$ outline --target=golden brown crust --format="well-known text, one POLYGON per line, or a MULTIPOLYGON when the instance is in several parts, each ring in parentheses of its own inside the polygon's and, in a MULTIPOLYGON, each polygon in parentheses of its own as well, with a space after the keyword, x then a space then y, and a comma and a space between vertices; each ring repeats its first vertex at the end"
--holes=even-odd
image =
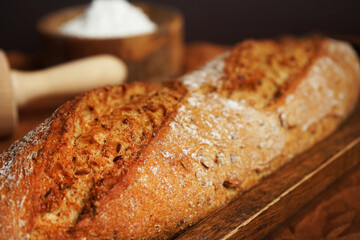
POLYGON ((257 183, 261 177, 272 172, 294 156, 331 133, 350 112, 358 96, 360 77, 359 63, 356 54, 347 44, 329 39, 287 39, 280 42, 263 41, 258 42, 248 41, 200 69, 164 86, 143 84, 136 84, 96 89, 66 104, 56 111, 51 118, 1 155, 0 174, 0 238, 31 239, 105 238, 110 239, 161 239, 166 238, 194 223, 215 209, 231 200, 235 195, 257 183), (261 80, 275 86, 268 92, 265 88, 259 89, 252 84, 261 80), (252 64, 243 62, 246 57, 252 60, 252 64), (251 73, 248 66, 255 68, 251 73), (245 75, 245 81, 238 78, 245 75))
POLYGON ((297 82, 305 75, 307 70, 320 53, 320 45, 325 40, 317 37, 315 38, 308 38, 300 39, 284 38, 276 42, 268 40, 257 41, 251 40, 245 41, 239 44, 233 49, 225 60, 225 68, 224 66, 225 75, 221 87, 219 91, 227 93, 231 99, 236 100, 244 99, 257 108, 263 108, 285 95, 289 88, 296 88, 297 82))

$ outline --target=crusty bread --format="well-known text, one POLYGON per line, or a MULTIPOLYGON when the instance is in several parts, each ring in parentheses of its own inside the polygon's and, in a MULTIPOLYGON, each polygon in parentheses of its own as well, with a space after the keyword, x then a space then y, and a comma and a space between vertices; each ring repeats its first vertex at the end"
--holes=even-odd
POLYGON ((360 81, 360 67, 356 54, 348 44, 335 40, 320 38, 294 39, 289 38, 278 41, 246 41, 196 71, 163 85, 137 83, 126 85, 96 89, 76 98, 59 108, 55 114, 0 156, 0 239, 164 239, 189 226, 229 201, 240 192, 249 188, 258 182, 260 178, 274 171, 294 156, 330 134, 351 111, 358 97, 360 81))

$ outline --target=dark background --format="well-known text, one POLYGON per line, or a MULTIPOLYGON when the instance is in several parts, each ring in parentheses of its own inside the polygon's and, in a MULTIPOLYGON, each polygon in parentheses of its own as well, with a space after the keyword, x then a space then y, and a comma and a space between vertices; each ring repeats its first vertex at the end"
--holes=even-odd
MULTIPOLYGON (((281 34, 301 34, 311 32, 319 32, 329 34, 339 34, 360 35, 360 0, 303 0, 250 0, 244 1, 236 0, 150 0, 154 2, 174 6, 180 9, 184 15, 186 22, 186 41, 204 40, 218 43, 231 44, 246 38, 272 37, 281 34)), ((0 48, 7 50, 20 50, 26 52, 35 52, 39 47, 38 40, 35 29, 35 25, 38 19, 45 14, 62 8, 91 2, 88 0, 0 0, 0 48)))

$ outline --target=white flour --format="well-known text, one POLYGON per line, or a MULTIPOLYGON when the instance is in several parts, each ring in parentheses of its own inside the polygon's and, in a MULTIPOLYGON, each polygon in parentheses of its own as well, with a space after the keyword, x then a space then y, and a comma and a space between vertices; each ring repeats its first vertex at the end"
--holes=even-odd
POLYGON ((156 30, 156 25, 143 13, 141 9, 131 4, 125 0, 93 0, 91 4, 84 14, 64 24, 60 29, 62 33, 79 37, 100 38, 123 37, 127 37, 145 34, 153 32, 156 30))

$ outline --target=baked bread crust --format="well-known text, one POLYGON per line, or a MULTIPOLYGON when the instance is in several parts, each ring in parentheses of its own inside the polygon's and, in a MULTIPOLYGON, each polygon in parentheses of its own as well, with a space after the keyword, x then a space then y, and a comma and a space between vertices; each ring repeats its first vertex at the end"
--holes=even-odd
POLYGON ((330 39, 313 38, 309 39, 284 39, 278 42, 270 41, 247 41, 209 63, 201 69, 165 85, 135 83, 135 84, 95 89, 67 103, 57 110, 54 115, 1 155, 0 166, 0 239, 64 239, 73 238, 100 239, 165 239, 199 220, 214 210, 225 204, 240 192, 250 188, 264 176, 274 171, 293 157, 327 136, 348 116, 358 99, 360 80, 360 69, 358 59, 353 49, 346 43, 330 39))

